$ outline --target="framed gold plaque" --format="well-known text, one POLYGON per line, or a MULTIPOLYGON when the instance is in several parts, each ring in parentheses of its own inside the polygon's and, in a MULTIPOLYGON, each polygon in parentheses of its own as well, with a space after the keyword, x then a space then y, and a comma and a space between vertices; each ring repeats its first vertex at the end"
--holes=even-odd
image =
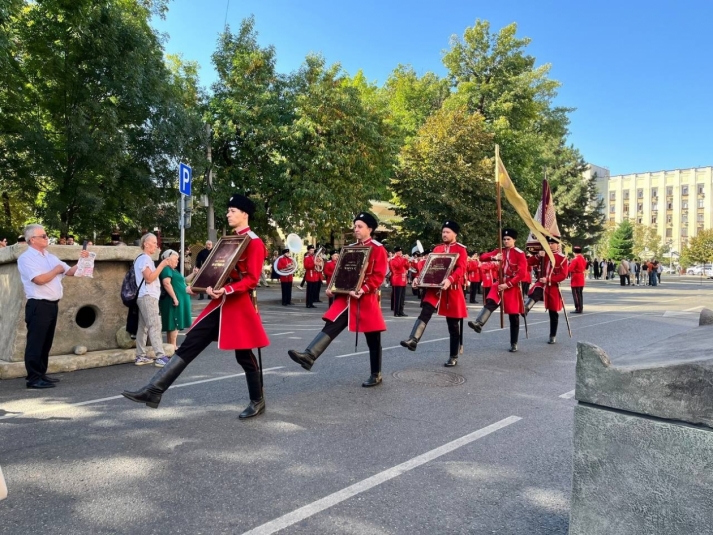
POLYGON ((216 290, 221 288, 229 278, 231 272, 234 268, 251 240, 246 233, 245 235, 231 235, 220 238, 194 279, 191 284, 193 291, 198 292, 205 292, 209 286, 216 290))
POLYGON ((371 253, 371 247, 355 246, 347 246, 342 248, 340 255, 328 288, 332 293, 339 294, 348 294, 352 291, 358 291, 363 284, 369 257, 371 253))
POLYGON ((440 288, 445 279, 449 277, 455 266, 459 255, 456 253, 430 253, 419 278, 418 288, 440 288))

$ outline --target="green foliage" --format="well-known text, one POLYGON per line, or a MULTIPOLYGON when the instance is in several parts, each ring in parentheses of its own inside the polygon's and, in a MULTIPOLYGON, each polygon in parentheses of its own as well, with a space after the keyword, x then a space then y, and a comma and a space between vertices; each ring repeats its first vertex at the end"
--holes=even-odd
POLYGON ((681 265, 685 268, 697 264, 709 263, 713 262, 713 229, 703 230, 698 232, 697 236, 691 238, 689 244, 683 249, 680 260, 681 265))
POLYGON ((492 178, 494 162, 489 151, 493 137, 485 131, 484 118, 478 114, 471 114, 463 106, 459 109, 441 109, 428 118, 413 141, 402 150, 401 163, 391 186, 400 203, 396 213, 403 216, 402 232, 407 244, 419 239, 427 246, 441 242, 440 233, 442 223, 450 218, 461 224, 460 241, 480 248, 493 247, 497 234, 497 222, 494 216, 495 196, 495 186, 492 178))
POLYGON ((49 227, 86 235, 93 231, 108 232, 113 225, 144 226, 153 227, 175 194, 177 161, 190 154, 189 145, 198 145, 195 135, 199 115, 187 112, 183 93, 184 81, 165 66, 160 38, 149 25, 150 16, 163 14, 165 2, 114 0, 98 3, 88 0, 48 0, 26 4, 13 23, 16 36, 12 52, 19 69, 17 83, 0 89, 0 101, 8 106, 0 118, 0 168, 3 173, 2 189, 34 201, 37 216, 49 227))
POLYGON ((609 250, 606 257, 618 261, 624 259, 631 260, 634 244, 634 228, 629 220, 625 220, 620 223, 612 234, 609 243, 609 250))
POLYGON ((650 226, 639 223, 632 223, 633 229, 633 247, 632 251, 634 256, 641 259, 661 258, 665 251, 665 247, 660 237, 657 233, 655 226, 650 226))

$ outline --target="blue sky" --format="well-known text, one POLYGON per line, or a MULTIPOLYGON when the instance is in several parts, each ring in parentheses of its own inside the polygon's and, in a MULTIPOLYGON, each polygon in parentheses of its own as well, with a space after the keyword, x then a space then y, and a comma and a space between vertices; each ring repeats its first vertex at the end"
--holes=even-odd
POLYGON ((519 36, 533 39, 527 51, 536 57, 538 64, 551 63, 551 77, 563 83, 556 104, 576 108, 571 117, 570 142, 579 148, 587 161, 610 168, 612 174, 653 171, 713 165, 713 107, 709 101, 713 96, 713 47, 709 36, 713 1, 694 0, 682 2, 629 0, 589 2, 577 0, 497 0, 485 1, 357 0, 171 0, 166 20, 155 20, 156 29, 169 35, 165 50, 201 64, 201 80, 207 87, 215 78, 210 58, 225 20, 236 30, 243 18, 254 14, 260 45, 275 45, 279 72, 296 70, 309 52, 320 52, 329 63, 339 62, 350 75, 362 68, 367 78, 381 84, 398 63, 411 65, 421 74, 430 71, 446 75, 441 59, 452 35, 460 34, 478 18, 490 21, 493 31, 516 21, 519 36))

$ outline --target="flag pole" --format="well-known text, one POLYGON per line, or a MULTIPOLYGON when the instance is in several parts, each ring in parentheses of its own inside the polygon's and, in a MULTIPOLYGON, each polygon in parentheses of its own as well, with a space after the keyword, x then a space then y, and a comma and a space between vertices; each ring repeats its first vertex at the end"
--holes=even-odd
MULTIPOLYGON (((504 280, 503 259, 502 225, 501 187, 499 176, 499 164, 500 160, 499 151, 499 145, 495 144, 495 172, 496 192, 497 208, 498 230, 498 242, 500 255, 498 284, 503 284, 504 280)), ((500 297, 500 325, 502 330, 504 327, 504 302, 503 304, 504 295, 502 291, 499 291, 500 297)))

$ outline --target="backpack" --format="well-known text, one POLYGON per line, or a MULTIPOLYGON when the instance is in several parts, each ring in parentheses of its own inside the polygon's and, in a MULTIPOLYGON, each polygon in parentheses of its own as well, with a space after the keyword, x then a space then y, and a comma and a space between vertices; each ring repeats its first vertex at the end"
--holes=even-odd
POLYGON ((138 256, 132 264, 129 271, 126 274, 122 283, 121 290, 121 298, 124 305, 128 307, 135 305, 141 285, 144 283, 143 277, 141 283, 137 286, 134 267, 135 262, 141 255, 138 256))

